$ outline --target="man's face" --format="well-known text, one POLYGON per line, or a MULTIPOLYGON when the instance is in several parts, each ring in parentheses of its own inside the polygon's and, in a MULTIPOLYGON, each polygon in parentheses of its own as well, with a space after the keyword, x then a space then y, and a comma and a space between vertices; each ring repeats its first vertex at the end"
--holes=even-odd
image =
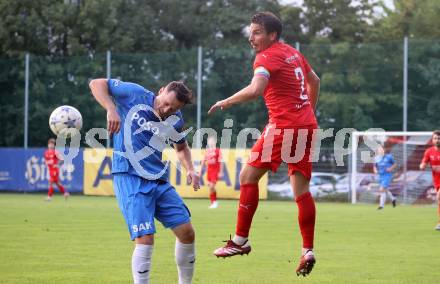
POLYGON ((272 44, 276 41, 276 33, 274 32, 268 34, 265 29, 263 25, 252 23, 251 22, 250 29, 249 41, 253 49, 258 53, 265 50, 266 49, 272 44))
POLYGON ((185 104, 177 99, 175 91, 169 91, 165 88, 162 88, 159 92, 159 96, 155 99, 159 99, 155 109, 158 113, 161 118, 164 119, 168 117, 173 114, 184 106, 185 104))
POLYGON ((53 142, 49 142, 48 144, 48 148, 50 149, 54 149, 55 148, 55 144, 53 142))
POLYGON ((432 142, 434 146, 439 147, 440 147, 440 135, 438 135, 434 134, 432 138, 432 142))

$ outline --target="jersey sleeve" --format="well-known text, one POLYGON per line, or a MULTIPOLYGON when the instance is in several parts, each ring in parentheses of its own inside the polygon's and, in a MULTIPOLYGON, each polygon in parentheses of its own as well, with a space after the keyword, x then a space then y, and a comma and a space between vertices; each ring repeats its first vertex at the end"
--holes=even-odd
POLYGON ((269 79, 271 75, 278 71, 280 68, 279 64, 276 62, 276 58, 274 58, 274 56, 263 53, 258 53, 255 59, 253 67, 254 72, 254 76, 263 76, 269 79))
POLYGON ((422 163, 430 163, 430 160, 429 149, 427 149, 424 154, 422 161, 422 163))
POLYGON ((141 93, 145 93, 147 91, 143 87, 137 84, 128 82, 124 82, 116 79, 110 79, 107 81, 108 87, 108 89, 110 94, 117 102, 128 98, 134 95, 141 93))

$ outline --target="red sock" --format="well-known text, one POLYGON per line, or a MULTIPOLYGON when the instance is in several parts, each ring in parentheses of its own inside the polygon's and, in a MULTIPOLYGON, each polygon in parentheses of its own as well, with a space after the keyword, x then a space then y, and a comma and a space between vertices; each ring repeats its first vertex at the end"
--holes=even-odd
POLYGON ((250 228, 251 227, 252 219, 257 208, 259 200, 259 193, 258 184, 242 184, 240 187, 240 200, 239 204, 237 222, 236 231, 236 235, 243 237, 248 237, 250 228))
POLYGON ((53 194, 54 190, 52 184, 49 188, 48 192, 48 196, 51 197, 53 194))
POLYGON ((57 183, 58 187, 60 191, 60 192, 64 194, 65 192, 64 187, 59 183, 57 183))
POLYGON ((210 196, 211 203, 215 202, 217 198, 216 197, 216 192, 212 192, 211 191, 210 196))
POLYGON ((316 213, 315 204, 312 196, 310 192, 308 192, 303 194, 296 198, 296 202, 298 207, 298 217, 299 225, 303 240, 303 248, 307 248, 311 249, 313 248, 314 234, 315 223, 316 213))

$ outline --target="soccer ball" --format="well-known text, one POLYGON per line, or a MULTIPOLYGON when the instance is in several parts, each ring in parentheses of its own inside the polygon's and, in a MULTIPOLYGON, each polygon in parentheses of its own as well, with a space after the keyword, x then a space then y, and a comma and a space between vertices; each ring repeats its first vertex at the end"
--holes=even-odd
POLYGON ((75 108, 71 106, 65 105, 56 108, 51 114, 49 120, 49 124, 50 128, 55 135, 65 137, 71 137, 79 133, 82 126, 82 117, 80 112, 75 108))

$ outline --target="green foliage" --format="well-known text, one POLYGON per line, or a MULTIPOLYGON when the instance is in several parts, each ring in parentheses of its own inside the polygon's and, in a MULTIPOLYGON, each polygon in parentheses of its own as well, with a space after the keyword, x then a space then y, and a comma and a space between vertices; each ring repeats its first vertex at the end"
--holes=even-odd
MULTIPOLYGON (((232 94, 248 84, 252 75, 253 54, 248 46, 245 30, 251 16, 257 11, 269 10, 280 16, 284 24, 283 39, 290 44, 301 42, 300 48, 321 78, 321 94, 317 112, 321 127, 352 127, 361 130, 372 127, 382 127, 388 130, 402 130, 402 39, 404 35, 410 35, 409 62, 409 130, 430 130, 438 127, 436 111, 440 99, 437 92, 440 82, 440 17, 440 1, 395 0, 396 9, 390 10, 379 1, 360 0, 354 5, 351 0, 309 0, 300 5, 281 6, 276 0, 187 1, 167 0, 162 1, 140 0, 98 0, 94 1, 34 0, 12 1, 0 0, 0 111, 1 129, 5 134, 0 139, 0 146, 21 146, 23 141, 24 53, 31 53, 29 146, 44 146, 50 133, 46 126, 50 110, 61 104, 71 104, 79 108, 84 117, 84 129, 106 126, 104 112, 89 95, 88 82, 93 78, 106 76, 105 51, 112 50, 112 76, 142 84, 154 92, 171 80, 184 80, 195 92, 196 88, 197 54, 196 47, 200 45, 204 47, 203 76, 202 126, 221 130, 225 118, 232 118, 234 122, 233 130, 235 134, 245 127, 263 128, 268 118, 262 100, 233 107, 227 111, 207 117, 206 112, 213 103, 232 94), (384 12, 378 14, 380 7, 384 12)), ((183 111, 188 126, 195 126, 196 106, 192 104, 183 111)))

